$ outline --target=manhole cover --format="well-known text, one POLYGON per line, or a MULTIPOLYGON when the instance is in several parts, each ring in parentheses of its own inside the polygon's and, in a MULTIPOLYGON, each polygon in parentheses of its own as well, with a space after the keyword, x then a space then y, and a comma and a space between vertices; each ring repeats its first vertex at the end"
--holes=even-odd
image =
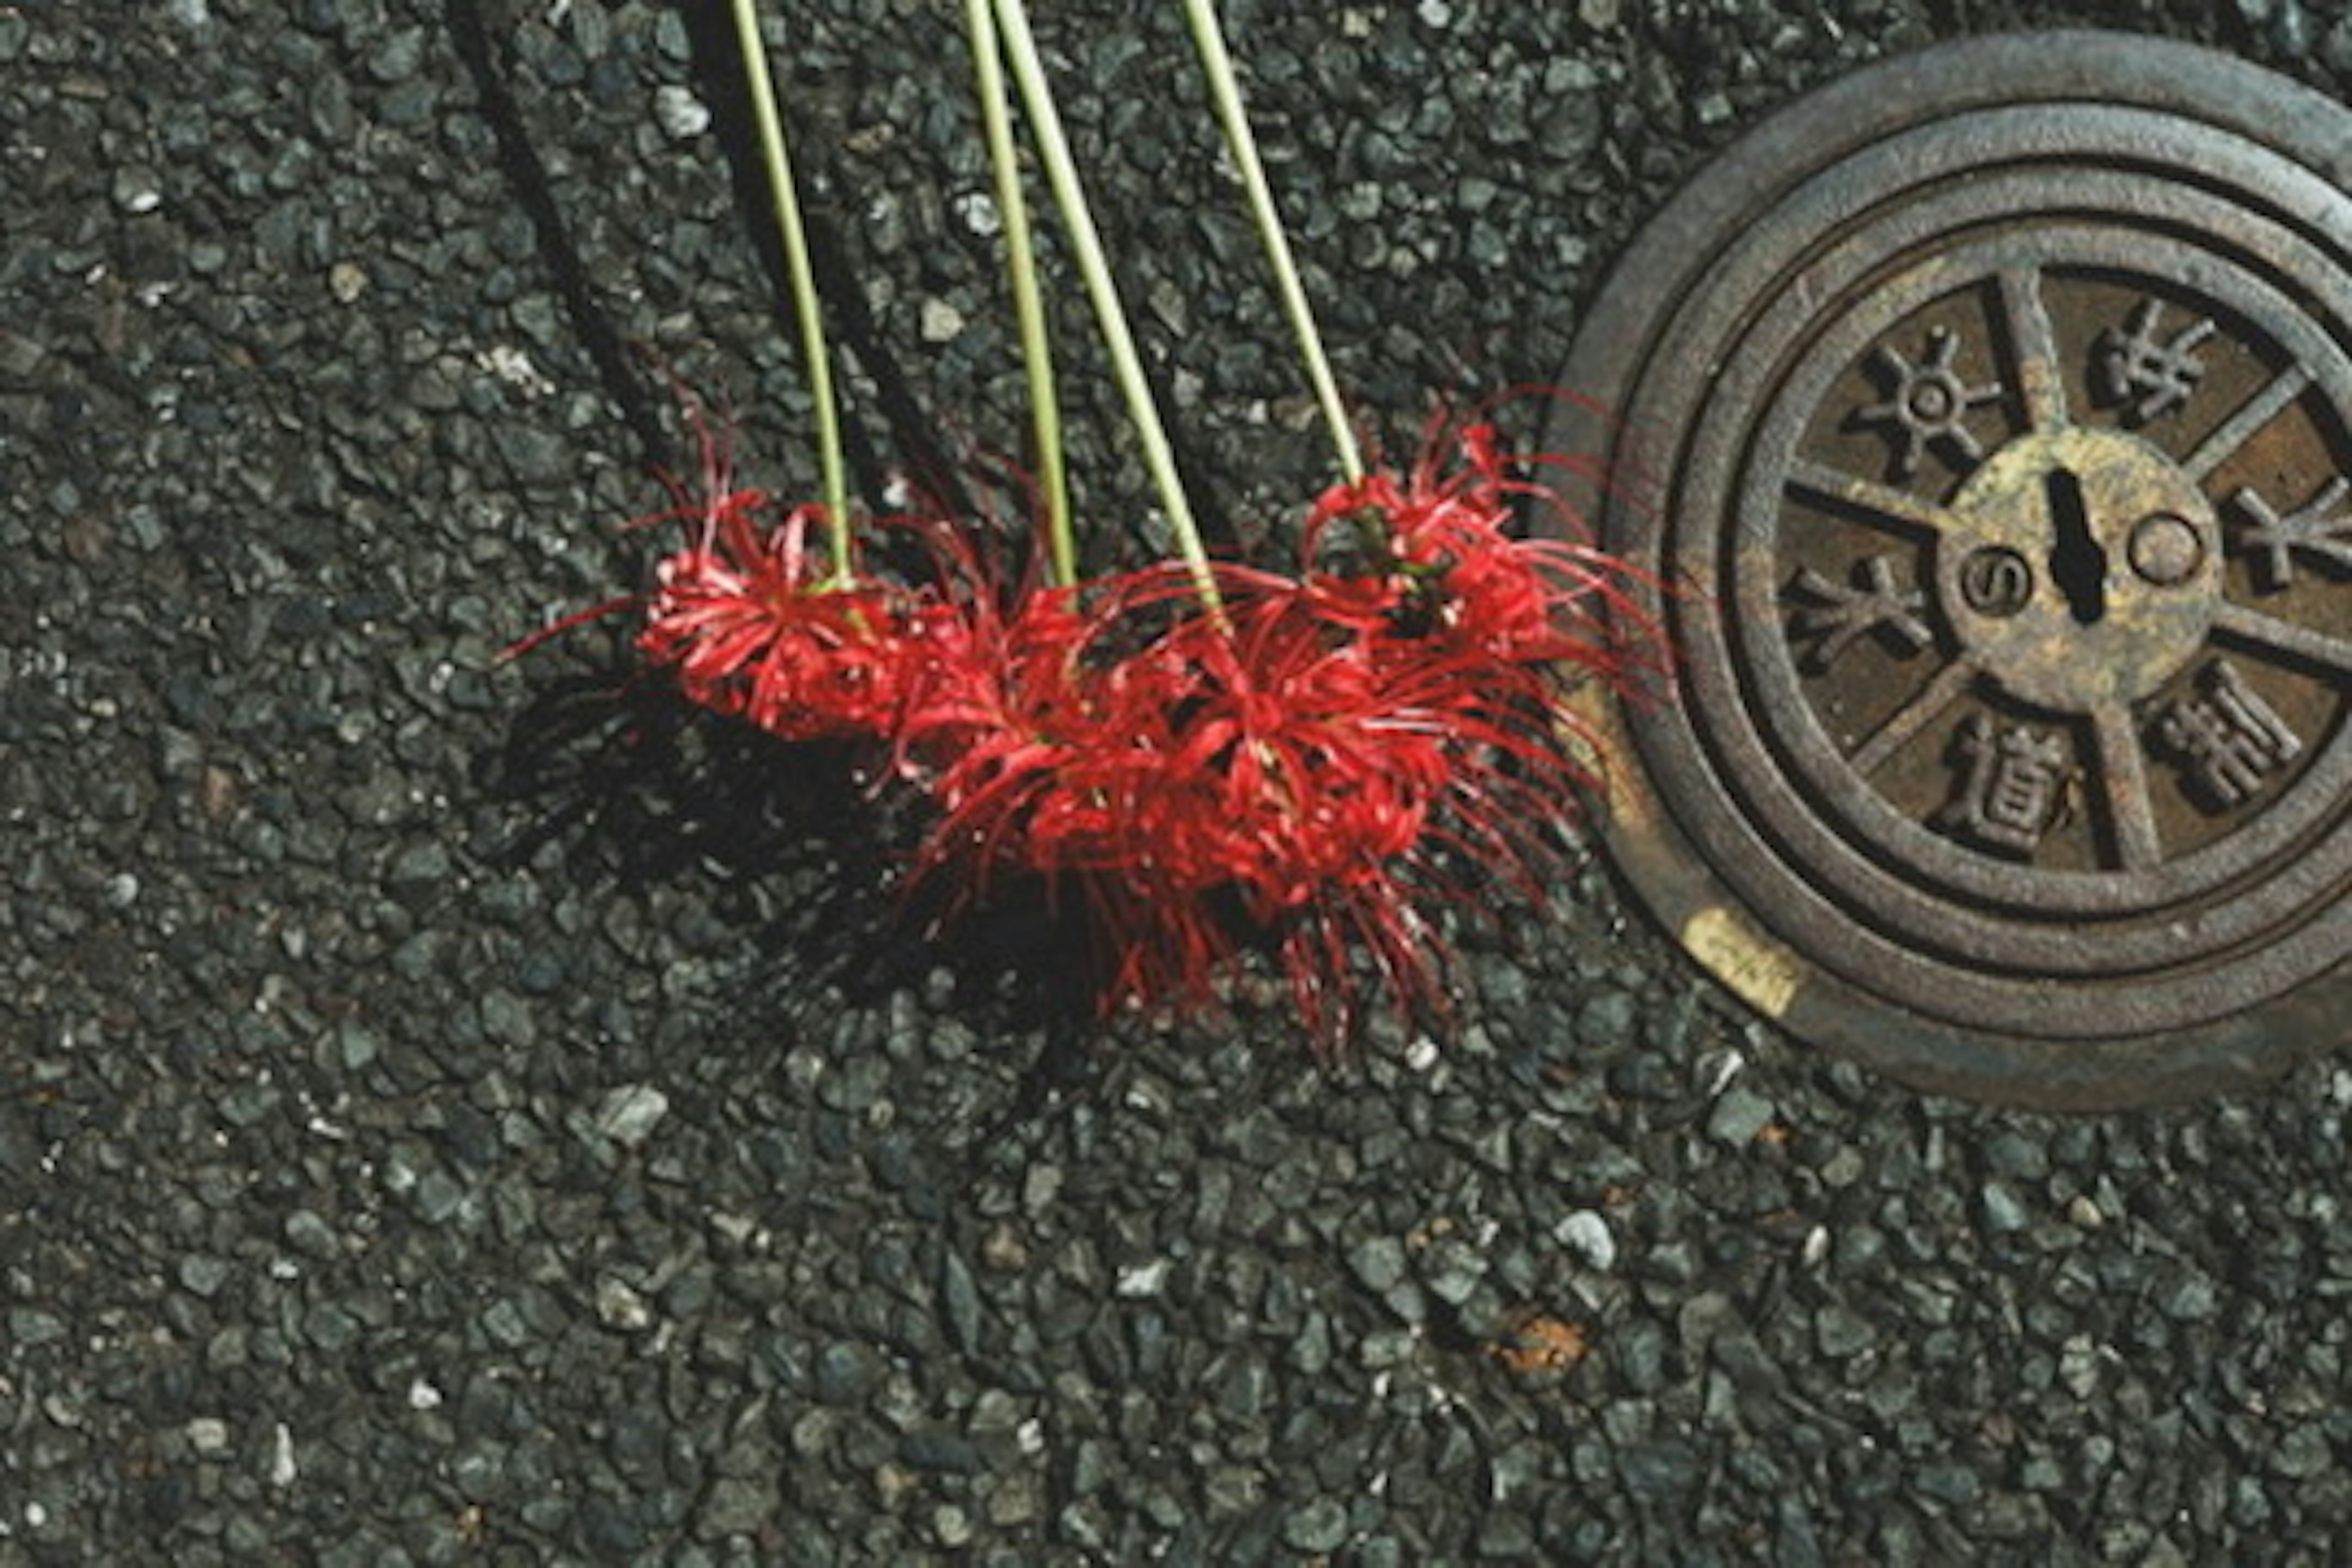
POLYGON ((1685 659, 1681 700, 1614 727, 1621 761, 1609 833, 1620 868, 1697 958, 1786 1027, 1925 1086, 2047 1108, 2146 1103, 2252 1079, 2343 1037, 2352 979, 2352 114, 2309 90, 2228 58, 2155 40, 2062 33, 1967 41, 1870 68, 1784 112, 1723 156, 1651 224, 1596 305, 1562 379, 1612 416, 1563 408, 1547 449, 1606 452, 1635 482, 1587 498, 1608 542, 1671 588, 1653 596, 1685 659))

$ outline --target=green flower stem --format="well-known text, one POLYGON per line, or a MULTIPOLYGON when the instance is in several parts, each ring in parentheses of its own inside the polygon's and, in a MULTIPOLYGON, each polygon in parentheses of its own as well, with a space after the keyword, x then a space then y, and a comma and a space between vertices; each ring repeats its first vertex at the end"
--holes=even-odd
POLYGON ((1365 472, 1359 447, 1344 411, 1312 310, 1276 208, 1243 102, 1237 77, 1211 0, 1185 0, 1187 16, 1220 122, 1247 193, 1255 223, 1263 241, 1315 394, 1330 433, 1343 475, 1350 484, 1360 481, 1365 472))
POLYGON ((999 37, 989 0, 966 0, 967 27, 974 58, 981 111, 988 142, 1029 392, 1033 436, 1045 510, 1045 524, 1053 583, 1067 588, 1076 582, 1076 563, 1054 367, 1038 280, 1034 250, 1007 104, 999 37))
POLYGON ((1191 570, 1200 597, 1213 614, 1222 614, 1222 601, 1207 555, 1177 472, 1170 442, 1159 415, 1063 130, 1021 0, 992 0, 1010 67, 1033 129, 1050 186, 1065 223, 1116 374, 1143 447, 1146 462, 1169 518, 1181 557, 1191 570))
POLYGON ((816 421, 822 486, 835 576, 846 579, 851 574, 852 561, 845 459, 825 334, 775 87, 769 69, 753 0, 732 0, 732 15, 785 258, 816 421))

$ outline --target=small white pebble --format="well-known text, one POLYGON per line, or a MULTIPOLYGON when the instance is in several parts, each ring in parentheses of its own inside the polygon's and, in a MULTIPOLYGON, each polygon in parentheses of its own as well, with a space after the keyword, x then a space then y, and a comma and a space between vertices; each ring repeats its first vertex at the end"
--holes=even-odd
POLYGON ((596 1130, 615 1142, 633 1149, 644 1143, 670 1108, 665 1093, 649 1085, 624 1085, 610 1090, 603 1099, 595 1118, 596 1130))
POLYGON ((709 127, 712 117, 710 111, 689 89, 678 84, 666 84, 656 90, 654 105, 654 118, 666 133, 677 140, 691 140, 703 134, 709 127))
POLYGON ((281 1489, 291 1486, 299 1475, 290 1430, 282 1421, 275 1426, 268 1478, 271 1485, 281 1489))
POLYGON ((1170 1264, 1167 1258, 1157 1258, 1147 1264, 1122 1268, 1118 1273, 1115 1289, 1119 1297, 1129 1299, 1143 1299, 1158 1295, 1163 1286, 1170 1264))
POLYGON ((972 192, 953 198, 950 205, 970 231, 979 237, 992 238, 1002 230, 1002 217, 992 198, 985 193, 972 192))
POLYGON ((412 1409, 422 1412, 437 1408, 444 1402, 444 1394, 433 1384, 421 1376, 413 1380, 407 1394, 407 1402, 412 1409))
POLYGON ((1720 1097, 1746 1065, 1744 1057, 1737 1049, 1726 1049, 1715 1060, 1706 1094, 1710 1100, 1720 1097))
POLYGON ((651 1321, 651 1313, 641 1293, 622 1279, 608 1275, 599 1280, 593 1294, 598 1319, 607 1327, 625 1331, 635 1331, 645 1329, 651 1321))
POLYGON ((555 386, 538 368, 525 351, 509 345, 496 345, 487 350, 478 351, 475 356, 477 363, 498 380, 534 396, 553 393, 555 386))
POLYGON ((1801 1249, 1801 1258, 1805 1267, 1817 1268, 1828 1259, 1832 1247, 1832 1236, 1826 1226, 1816 1224, 1808 1233, 1801 1249))
POLYGON ((230 1439, 230 1432, 226 1423, 220 1418, 208 1416, 191 1419, 184 1430, 193 1450, 200 1456, 212 1456, 226 1451, 230 1439))
POLYGON ((922 302, 919 314, 919 331, 924 342, 936 344, 950 342, 961 334, 966 328, 966 319, 950 301, 937 298, 927 298, 922 302))
POLYGON ((2100 1356, 2097 1348, 2087 1334, 2077 1334, 2067 1339, 2062 1346, 2058 1370, 2061 1383, 2078 1400, 2087 1399, 2095 1390, 2098 1382, 2100 1356))
POLYGON ((1586 1209, 1569 1214, 1555 1226, 1554 1236, 1560 1245, 1576 1254, 1593 1268, 1606 1273, 1612 1266, 1618 1255, 1613 1235, 1605 1218, 1596 1211, 1586 1209))
POLYGON ((1416 1073, 1425 1073, 1433 1068, 1441 1058, 1441 1050, 1436 1041, 1429 1036, 1424 1035, 1416 1037, 1407 1047, 1404 1058, 1405 1064, 1409 1069, 1416 1073))

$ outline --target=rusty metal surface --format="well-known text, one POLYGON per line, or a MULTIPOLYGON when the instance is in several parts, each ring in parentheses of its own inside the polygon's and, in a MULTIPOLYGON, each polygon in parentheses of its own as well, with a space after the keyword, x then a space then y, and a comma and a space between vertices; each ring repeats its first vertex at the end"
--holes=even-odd
POLYGON ((1608 452, 1614 488, 1569 498, 1596 516, 1607 542, 1666 584, 1654 599, 1684 660, 1678 700, 1640 717, 1596 713, 1621 742, 1607 834, 1627 879, 1702 963, 1794 1032, 1933 1088, 2025 1104, 2076 1108, 2149 1102, 2252 1079, 2342 1038, 2352 994, 2352 112, 2240 61, 2177 45, 2105 35, 2046 33, 1960 43, 1873 68, 1784 112, 1726 154, 1653 222, 1596 306, 1563 378, 1613 416, 1563 406, 1547 449, 1608 452))

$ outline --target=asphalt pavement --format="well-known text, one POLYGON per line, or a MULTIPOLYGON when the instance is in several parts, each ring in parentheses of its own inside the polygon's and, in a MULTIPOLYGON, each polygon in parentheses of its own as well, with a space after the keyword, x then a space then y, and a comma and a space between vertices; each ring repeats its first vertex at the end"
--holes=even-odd
MULTIPOLYGON (((2347 1060, 2320 1058, 2262 1091, 2161 1112, 2053 1118, 1918 1096, 1775 1032, 1708 982, 1591 864, 1545 907, 1460 922, 1454 1029, 1382 1028, 1339 1067, 1316 1062, 1267 975, 1245 969, 1220 1016, 1089 1021, 1069 1005, 1067 926, 1009 911, 936 944, 899 912, 908 812, 858 786, 844 756, 782 752, 635 684, 618 618, 499 663, 514 637, 644 582, 656 465, 692 466, 668 374, 735 416, 745 478, 788 493, 813 484, 809 414, 719 7, 622 0, 15 0, 0 24, 0 1563, 2337 1563, 2352 1556, 2347 1060)), ((2321 4, 1428 0, 1297 6, 1232 3, 1226 20, 1348 395, 1394 451, 1409 451, 1433 397, 1552 380, 1610 263, 1679 181, 1775 106, 1888 52, 2031 19, 2198 38, 2341 96, 2352 88, 2352 14, 2321 4)), ((1020 449, 1024 407, 955 7, 913 0, 773 0, 771 23, 843 360, 854 484, 878 505, 902 479, 981 491, 979 455, 1020 449)), ((1035 18, 1199 505, 1234 548, 1261 548, 1328 476, 1173 5, 1071 0, 1035 18)), ((1073 468, 1097 565, 1156 543, 1141 462, 1064 286, 1073 468)))

